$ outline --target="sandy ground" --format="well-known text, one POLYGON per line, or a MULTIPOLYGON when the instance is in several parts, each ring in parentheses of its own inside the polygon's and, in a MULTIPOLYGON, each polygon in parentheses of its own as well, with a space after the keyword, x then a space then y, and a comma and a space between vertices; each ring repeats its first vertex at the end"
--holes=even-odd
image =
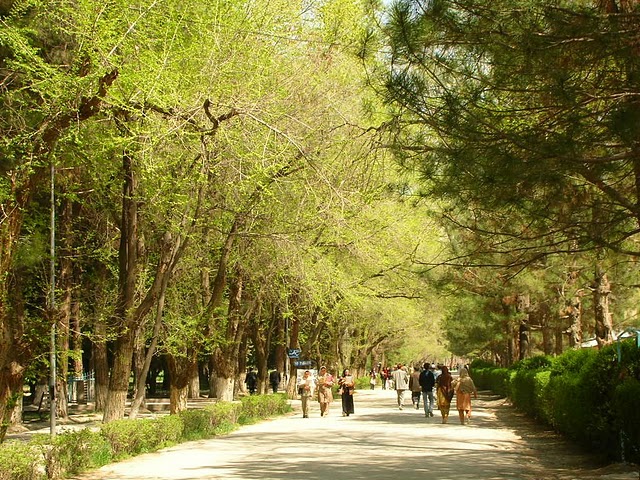
POLYGON ((355 393, 355 415, 342 418, 339 399, 333 404, 329 417, 320 418, 317 403, 313 403, 310 418, 304 420, 300 413, 300 401, 293 401, 294 414, 243 427, 230 434, 209 440, 186 443, 107 466, 77 478, 77 480, 113 480, 136 479, 172 480, 203 479, 368 479, 473 480, 484 479, 578 479, 623 480, 640 478, 638 466, 623 464, 603 465, 553 433, 537 425, 518 413, 503 400, 484 393, 474 404, 473 417, 469 425, 460 425, 455 410, 448 425, 442 425, 439 412, 432 418, 425 418, 423 410, 414 410, 409 397, 402 412, 397 408, 394 391, 362 391, 355 393))

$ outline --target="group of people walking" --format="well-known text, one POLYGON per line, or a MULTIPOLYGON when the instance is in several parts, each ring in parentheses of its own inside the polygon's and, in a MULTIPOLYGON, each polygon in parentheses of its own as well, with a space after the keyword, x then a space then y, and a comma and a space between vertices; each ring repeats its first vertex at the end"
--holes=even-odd
MULTIPOLYGON (((297 385, 299 394, 301 399, 303 418, 308 418, 309 414, 309 400, 314 397, 317 389, 317 397, 320 407, 320 413, 321 417, 328 415, 330 405, 333 400, 333 394, 332 389, 335 383, 334 377, 328 372, 326 367, 322 366, 319 371, 316 379, 312 378, 310 370, 306 370, 297 385)), ((353 394, 355 390, 355 385, 354 380, 348 369, 345 369, 337 381, 342 399, 342 413, 344 417, 354 413, 354 407, 353 394)))
MULTIPOLYGON (((455 380, 446 366, 440 366, 438 372, 435 365, 424 363, 422 370, 418 367, 414 367, 414 371, 409 375, 404 365, 399 364, 392 370, 388 372, 389 378, 396 392, 397 403, 399 410, 404 410, 405 392, 410 390, 413 407, 418 410, 422 399, 425 417, 433 417, 435 407, 441 412, 443 425, 447 423, 454 395, 461 424, 468 424, 471 417, 471 397, 477 398, 477 389, 466 367, 462 367, 459 371, 459 375, 455 380)), ((309 401, 316 393, 320 408, 321 417, 328 415, 330 405, 333 400, 332 389, 336 381, 323 365, 319 371, 317 379, 313 379, 309 370, 305 371, 298 384, 298 392, 301 398, 303 418, 309 418, 309 401)), ((338 390, 342 400, 342 416, 348 416, 354 413, 354 405, 353 396, 355 389, 354 379, 347 368, 337 380, 338 390)), ((371 382, 372 390, 376 384, 371 382)), ((389 384, 383 387, 388 388, 389 384)))

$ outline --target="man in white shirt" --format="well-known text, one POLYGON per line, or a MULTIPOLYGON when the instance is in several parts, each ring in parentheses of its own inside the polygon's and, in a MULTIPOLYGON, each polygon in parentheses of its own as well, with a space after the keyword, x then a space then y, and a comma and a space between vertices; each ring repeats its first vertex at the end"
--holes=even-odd
POLYGON ((395 388, 397 395, 397 401, 399 410, 403 410, 404 400, 404 391, 408 389, 409 377, 405 367, 399 363, 396 368, 392 373, 392 377, 394 382, 395 388))

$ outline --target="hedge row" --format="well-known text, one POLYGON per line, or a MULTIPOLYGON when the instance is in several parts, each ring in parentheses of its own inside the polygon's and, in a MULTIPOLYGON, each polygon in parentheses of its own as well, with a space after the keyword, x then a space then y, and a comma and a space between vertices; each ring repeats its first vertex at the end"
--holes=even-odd
POLYGON ((496 393, 510 398, 516 408, 551 426, 557 431, 599 454, 604 454, 608 459, 640 463, 640 351, 634 339, 605 347, 601 350, 587 349, 569 351, 558 357, 539 356, 522 361, 509 368, 497 368, 478 362, 471 364, 473 380, 480 389, 490 389, 496 393))
POLYGON ((152 419, 120 420, 101 425, 96 429, 87 428, 82 430, 62 433, 53 438, 48 435, 37 435, 28 442, 11 441, 0 445, 0 480, 39 480, 64 478, 139 454, 150 452, 185 441, 203 439, 230 432, 240 425, 288 412, 291 408, 285 394, 246 396, 239 402, 220 402, 201 409, 188 410, 176 415, 167 415, 152 419))

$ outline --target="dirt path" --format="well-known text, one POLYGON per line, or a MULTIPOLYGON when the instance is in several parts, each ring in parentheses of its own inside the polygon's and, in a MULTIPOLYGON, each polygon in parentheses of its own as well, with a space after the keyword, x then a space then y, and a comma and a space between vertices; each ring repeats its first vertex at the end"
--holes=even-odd
POLYGON ((502 400, 485 394, 475 401, 472 424, 463 426, 454 416, 448 425, 442 425, 438 411, 433 418, 425 418, 422 409, 414 410, 409 403, 401 412, 395 405, 395 392, 378 390, 356 392, 356 415, 341 417, 339 401, 333 404, 329 417, 319 418, 317 404, 313 404, 310 419, 301 418, 298 401, 294 401, 295 414, 244 427, 229 435, 205 441, 190 442, 107 466, 78 478, 84 480, 154 479, 158 480, 217 479, 404 479, 464 480, 493 479, 563 479, 634 480, 640 477, 636 466, 619 464, 603 467, 556 435, 537 426, 516 412, 502 400))

